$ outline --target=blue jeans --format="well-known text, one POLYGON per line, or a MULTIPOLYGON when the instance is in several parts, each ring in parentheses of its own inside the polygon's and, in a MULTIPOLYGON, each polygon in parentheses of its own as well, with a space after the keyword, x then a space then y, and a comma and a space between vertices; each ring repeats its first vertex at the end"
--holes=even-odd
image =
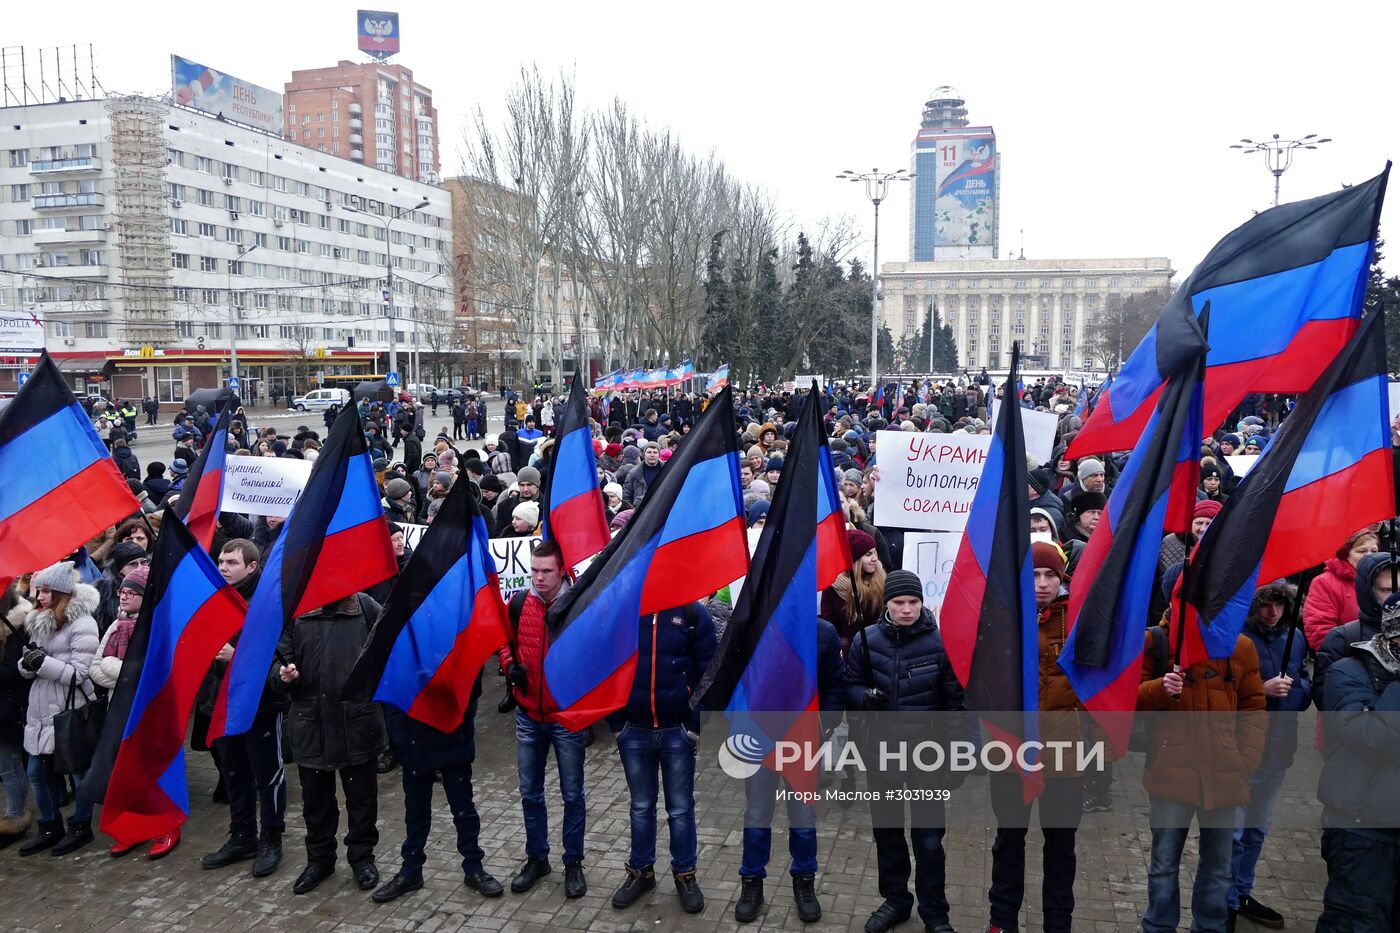
POLYGON ((682 725, 654 730, 627 724, 617 736, 617 743, 630 795, 631 853, 628 864, 638 870, 654 864, 656 852, 656 812, 658 797, 658 772, 663 786, 670 840, 672 873, 692 872, 696 867, 698 847, 695 810, 694 781, 697 748, 682 725))
POLYGON ((1287 771, 1280 771, 1256 774, 1249 780, 1250 800, 1246 806, 1236 808, 1236 826, 1233 837, 1232 870, 1233 883, 1230 891, 1228 904, 1230 908, 1237 909, 1242 898, 1252 893, 1255 877, 1255 871, 1265 838, 1269 830, 1270 817, 1287 771))
MULTIPOLYGON (((62 794, 64 777, 53 769, 53 754, 30 756, 27 769, 30 783, 33 788, 40 819, 51 822, 60 821, 62 817, 58 802, 62 794)), ((93 803, 81 794, 75 794, 75 807, 72 819, 78 822, 87 822, 91 820, 93 803)), ((83 775, 73 775, 75 784, 81 784, 83 775)))
POLYGON ((1181 858, 1192 817, 1198 821, 1200 854, 1192 895, 1192 933, 1224 933, 1226 928, 1227 904, 1231 882, 1231 853, 1233 837, 1234 807, 1208 810, 1154 796, 1150 798, 1150 824, 1152 828, 1152 844, 1148 883, 1148 906, 1142 918, 1143 933, 1171 933, 1176 930, 1180 916, 1180 896, 1179 875, 1181 858))
POLYGON ((24 815, 28 798, 29 783, 23 759, 22 747, 14 744, 0 744, 0 782, 3 782, 5 797, 5 816, 12 818, 24 815))
POLYGON ((569 732, 559 724, 537 722, 517 708, 517 761, 523 817, 526 831, 526 852, 529 857, 546 858, 549 852, 548 817, 544 794, 544 776, 546 759, 551 746, 556 758, 564 807, 563 832, 564 860, 566 864, 583 861, 586 814, 583 774, 585 732, 569 732))
MULTIPOLYGON (((777 791, 785 784, 776 772, 767 768, 762 768, 745 781, 746 804, 743 837, 743 854, 739 872, 741 877, 766 877, 766 868, 771 852, 771 822, 775 811, 777 791)), ((813 875, 818 870, 815 808, 812 804, 789 796, 786 803, 789 825, 788 842, 791 859, 791 875, 813 875)))

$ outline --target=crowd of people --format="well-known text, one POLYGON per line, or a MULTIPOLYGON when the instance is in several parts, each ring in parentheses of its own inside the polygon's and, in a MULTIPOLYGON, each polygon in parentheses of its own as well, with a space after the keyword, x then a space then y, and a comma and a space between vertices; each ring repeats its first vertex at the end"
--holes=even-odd
MULTIPOLYGON (((1322 568, 1301 607, 1294 581, 1261 581, 1232 656, 1173 671, 1165 658, 1170 596, 1184 558, 1239 482, 1228 457, 1264 450, 1290 403, 1252 396, 1229 427, 1206 439, 1192 531, 1162 541, 1152 610, 1146 619, 1139 709, 1157 713, 1144 775, 1153 833, 1142 929, 1176 930, 1180 909, 1179 870, 1191 820, 1199 824, 1199 859, 1191 894, 1193 930, 1233 930, 1238 916, 1274 928, 1287 919, 1253 896, 1254 877, 1279 789, 1299 747, 1295 716, 1240 717, 1238 731, 1203 751, 1187 712, 1339 712, 1314 739, 1326 756, 1320 785, 1328 884, 1318 930, 1400 930, 1400 830, 1400 826, 1398 733, 1360 713, 1400 710, 1400 597, 1392 594, 1400 561, 1384 549, 1379 528, 1358 529, 1322 568), (1287 621, 1297 613, 1306 632, 1285 656, 1287 621)), ((442 733, 389 707, 343 699, 340 692, 393 584, 303 614, 284 632, 253 729, 208 747, 222 777, 216 797, 230 808, 228 840, 199 863, 211 872, 246 861, 254 878, 272 875, 280 865, 288 804, 284 761, 297 765, 306 860, 291 889, 305 895, 334 873, 341 804, 346 811, 345 856, 357 885, 382 904, 422 888, 435 782, 450 804, 465 885, 487 898, 506 888, 485 867, 472 784, 479 674, 461 726, 442 733), (376 865, 379 780, 393 766, 401 771, 406 835, 395 875, 384 881, 376 865)), ((6 793, 0 847, 18 844, 21 856, 71 853, 91 844, 93 806, 55 762, 54 716, 101 699, 115 684, 143 597, 162 510, 179 496, 214 417, 203 409, 176 415, 170 461, 135 462, 125 404, 104 433, 143 508, 65 561, 14 581, 0 596, 0 773, 6 793)), ((847 714, 938 711, 948 740, 975 734, 921 578, 904 568, 904 532, 873 524, 878 431, 989 433, 989 402, 1001 392, 984 373, 890 392, 882 403, 871 393, 834 386, 821 401, 853 565, 819 596, 818 701, 828 730, 847 714)), ((695 797, 696 750, 701 722, 688 701, 713 657, 732 608, 725 591, 638 620, 638 667, 627 704, 609 718, 630 797, 630 853, 611 899, 621 911, 657 885, 657 808, 666 810, 673 887, 685 913, 703 910, 695 797)), ((493 537, 536 535, 563 398, 504 398, 505 429, 489 431, 485 399, 450 398, 451 423, 432 424, 443 399, 358 402, 400 570, 410 557, 405 525, 431 524, 455 483, 472 482, 493 537)), ((523 862, 506 884, 519 895, 553 872, 545 789, 548 754, 554 753, 561 797, 564 895, 585 895, 587 800, 583 766, 593 730, 566 730, 544 679, 548 608, 572 585, 557 544, 545 540, 532 550, 529 586, 507 600, 513 637, 483 674, 509 685, 498 710, 515 714, 523 862)), ((1042 709, 1080 718, 1085 708, 1056 662, 1066 639, 1066 611, 1077 565, 1127 455, 1065 459, 1084 414, 1077 386, 1046 378, 1027 385, 1015 402, 1059 416, 1055 453, 1028 471, 1042 709)), ((624 527, 711 400, 701 393, 631 393, 590 402, 598 482, 613 529, 624 527)), ((891 929, 916 913, 928 931, 951 932, 940 799, 871 802, 881 904, 864 925, 872 933, 891 929)), ((1064 770, 1048 775, 1039 803, 1044 844, 1043 928, 1067 932, 1074 916, 1075 830, 1082 813, 1112 810, 1112 768, 1093 773, 1064 770)), ((762 528, 805 394, 755 388, 734 394, 739 475, 748 525, 762 528)), ((1014 774, 993 777, 990 800, 997 820, 987 905, 991 933, 1022 928, 1029 809, 1014 774)), ((756 921, 763 906, 778 775, 763 768, 748 779, 737 922, 756 921)), ((227 583, 249 597, 284 522, 276 517, 222 513, 212 552, 227 583)), ((788 798, 791 893, 802 922, 819 920, 817 821, 812 805, 788 798)), ((238 408, 227 440, 231 455, 316 459, 325 431, 253 426, 238 408)), ((193 735, 199 749, 237 638, 220 649, 197 703, 193 735)), ((871 773, 870 790, 918 786, 916 777, 871 773)), ((180 844, 179 831, 150 841, 147 856, 161 859, 180 844)))

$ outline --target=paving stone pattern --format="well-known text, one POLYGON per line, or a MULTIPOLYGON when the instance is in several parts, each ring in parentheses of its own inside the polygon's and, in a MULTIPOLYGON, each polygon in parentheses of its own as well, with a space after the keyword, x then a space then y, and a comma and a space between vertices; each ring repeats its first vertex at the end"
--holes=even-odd
MULTIPOLYGON (((743 789, 720 771, 714 753, 722 729, 709 728, 701 749, 698 776, 699 880, 708 901, 702 915, 682 914, 667 867, 664 809, 660 821, 658 888, 627 911, 615 911, 609 902, 628 854, 628 794, 614 744, 604 733, 586 754, 588 895, 573 901, 563 898, 557 777, 547 775, 555 872, 529 893, 486 900, 463 885, 450 815, 439 791, 423 891, 378 906, 354 885, 342 856, 335 875, 309 896, 293 896, 290 884, 304 865, 299 793, 292 768, 284 863, 271 878, 253 880, 246 862, 218 871, 201 870, 196 858, 222 844, 227 827, 227 810, 209 802, 216 775, 207 753, 188 753, 193 811, 181 846, 163 861, 150 862, 142 850, 119 860, 109 858, 103 839, 62 860, 44 854, 21 860, 13 847, 0 854, 8 880, 3 911, 7 931, 288 931, 324 933, 580 930, 615 931, 732 930, 742 848, 743 789)), ((1140 786, 1140 763, 1132 760, 1118 763, 1115 813, 1087 815, 1078 835, 1075 929, 1099 933, 1137 929, 1144 902, 1149 836, 1144 809, 1129 816, 1128 792, 1140 786)), ((821 810, 818 890, 824 914, 816 929, 859 931, 878 903, 876 862, 866 805, 848 806, 827 805, 821 810)), ((506 884, 523 856, 523 830, 517 787, 513 717, 494 713, 494 699, 479 711, 475 786, 487 869, 506 884)), ((1256 897, 1284 913, 1292 930, 1312 929, 1326 882, 1317 831, 1286 829, 1270 834, 1257 874, 1256 897)), ((985 826, 985 803, 956 797, 949 808, 947 885, 954 927, 963 932, 985 930, 992 834, 985 826)), ((801 929, 788 883, 783 807, 778 805, 764 912, 750 930, 801 929)), ((380 777, 378 863, 385 880, 393 875, 403 834, 401 789, 397 772, 380 777)), ((1304 747, 1278 810, 1315 809, 1316 754, 1304 747)), ((1028 838, 1027 905, 1021 928, 1040 930, 1038 830, 1028 838)), ((1182 930, 1189 926, 1189 886, 1196 853, 1193 839, 1184 858, 1182 930)), ((1254 928, 1241 919, 1241 933, 1254 928)))

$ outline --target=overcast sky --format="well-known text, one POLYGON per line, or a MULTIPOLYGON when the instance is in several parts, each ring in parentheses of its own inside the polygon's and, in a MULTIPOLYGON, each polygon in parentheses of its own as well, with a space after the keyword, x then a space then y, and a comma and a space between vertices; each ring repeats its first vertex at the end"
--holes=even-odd
MULTIPOLYGON (((714 148, 738 178, 762 185, 799 225, 846 213, 870 230, 870 209, 858 187, 833 178, 840 169, 906 168, 923 101, 940 84, 961 90, 973 123, 994 126, 1002 154, 1001 255, 1024 248, 1028 258, 1164 256, 1184 275, 1223 234, 1272 202, 1272 180, 1259 158, 1226 148, 1241 137, 1322 135, 1335 141, 1301 155, 1283 180, 1284 201, 1312 196, 1376 175, 1400 150, 1396 116, 1400 84, 1391 54, 1400 25, 1400 2, 1140 3, 836 4, 715 0, 706 3, 550 2, 384 2, 401 14, 402 50, 396 59, 433 90, 442 125, 443 174, 461 172, 460 136, 478 105, 492 115, 523 64, 575 74, 581 103, 596 108, 618 95, 651 124, 670 127, 696 152, 714 148)), ((365 59, 356 49, 355 3, 246 0, 232 4, 16 3, 6 13, 4 45, 30 47, 95 43, 99 78, 109 91, 168 92, 171 51, 278 91, 292 70, 365 59)), ((882 255, 888 260, 908 259, 907 193, 897 190, 882 213, 882 255)), ((1386 269, 1400 271, 1400 194, 1394 186, 1381 229, 1392 237, 1386 269)))

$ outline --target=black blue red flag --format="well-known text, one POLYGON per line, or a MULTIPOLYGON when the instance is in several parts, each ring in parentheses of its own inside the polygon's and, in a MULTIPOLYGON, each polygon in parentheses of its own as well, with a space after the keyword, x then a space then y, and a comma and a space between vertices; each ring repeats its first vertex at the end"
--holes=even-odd
POLYGON ((551 450, 541 535, 559 542, 566 568, 572 569, 607 546, 610 541, 610 532, 599 481, 596 456, 589 424, 588 400, 581 378, 575 378, 564 410, 556 423, 556 442, 551 450))
POLYGON ((224 407, 194 467, 190 470, 174 508, 189 530, 206 550, 212 546, 217 527, 224 482, 224 470, 228 453, 227 442, 231 413, 229 407, 224 407))
MULTIPOLYGON (((953 671, 964 686, 967 710, 985 713, 1022 713, 1018 716, 989 716, 982 719, 998 739, 1014 746, 1036 738, 1039 709, 1039 635, 1030 546, 1028 465, 1019 405, 1001 405, 968 517, 966 529, 955 559, 940 616, 940 629, 953 671)), ((1013 357, 1004 392, 1008 397, 1018 384, 1019 345, 1013 345, 1013 357)), ((1038 773, 1027 773, 1024 788, 1027 799, 1033 799, 1043 785, 1038 773)))
POLYGON ((1231 655, 1257 587, 1324 562, 1333 555, 1335 543, 1371 523, 1396 515, 1383 315, 1377 311, 1364 319, 1358 332, 1289 415, 1206 531, 1192 559, 1195 570, 1183 584, 1187 605, 1182 664, 1231 655))
POLYGON ((344 688, 345 695, 393 704, 412 717, 446 733, 461 726, 476 678, 487 658, 508 641, 508 617, 489 544, 489 535, 470 482, 455 483, 393 588, 376 625, 344 688))
POLYGON ((127 483, 75 397, 48 354, 44 353, 26 383, 0 414, 0 583, 64 559, 91 537, 141 509, 127 483))
POLYGON ((284 524, 282 533, 264 559, 259 584, 249 603, 247 618, 211 721, 209 738, 239 734, 251 728, 281 633, 297 615, 334 603, 395 575, 397 565, 359 415, 354 406, 346 406, 338 416, 303 491, 284 524))
MULTIPOLYGON (((1070 595, 1067 620, 1069 631, 1059 662, 1086 708, 1097 716, 1117 750, 1125 751, 1140 680, 1145 627, 1158 621, 1149 618, 1149 604, 1163 536, 1189 532, 1196 500, 1199 470, 1206 343, 1197 317, 1181 306, 1182 321, 1172 329, 1185 344, 1172 350, 1184 360, 1183 368, 1171 377, 1158 399, 1141 440, 1133 449, 1079 561, 1070 595)), ((1212 315, 1209 305, 1202 315, 1203 321, 1212 315)))
POLYGON ((822 428, 822 397, 814 381, 808 403, 802 406, 771 506, 739 599, 720 645, 693 698, 692 706, 725 711, 732 735, 746 735, 756 742, 747 752, 766 766, 782 771, 796 789, 815 783, 815 773, 811 768, 781 769, 773 753, 779 740, 814 749, 820 743, 817 642, 818 595, 852 564, 833 466, 822 428))
POLYGON ((712 402, 662 470, 632 518, 573 586, 551 606, 547 620, 553 639, 544 660, 545 682, 560 709, 556 720, 572 730, 581 729, 623 706, 631 688, 637 660, 639 617, 703 598, 745 575, 748 564, 747 539, 738 469, 738 457, 731 389, 726 387, 712 402))
POLYGON ((1131 448, 1144 433, 1167 378, 1188 361, 1190 341, 1182 331, 1186 308, 1197 314, 1209 302, 1213 319, 1211 345, 1207 360, 1205 424, 1216 425, 1250 392, 1301 392, 1310 388, 1354 333, 1360 321, 1390 164, 1384 172, 1366 182, 1320 197, 1264 210, 1221 240, 1170 298, 1159 319, 1122 366, 1112 386, 1097 399, 1091 416, 1069 447, 1067 458, 1131 448))
POLYGON ((177 516, 168 516, 156 542, 142 606, 109 705, 104 732, 80 792, 103 803, 99 828, 123 845, 134 845, 177 829, 188 819, 189 801, 183 748, 190 714, 206 673, 220 648, 236 634, 242 624, 246 607, 243 598, 226 583, 208 554, 177 516))

